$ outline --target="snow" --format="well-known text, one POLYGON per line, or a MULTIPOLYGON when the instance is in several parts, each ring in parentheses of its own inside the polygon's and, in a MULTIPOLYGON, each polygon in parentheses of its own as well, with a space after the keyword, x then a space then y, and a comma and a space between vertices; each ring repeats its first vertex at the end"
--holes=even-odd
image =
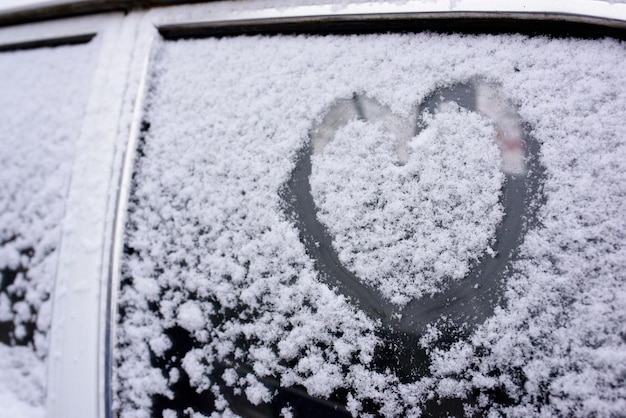
POLYGON ((44 413, 42 409, 29 405, 31 404, 24 403, 14 395, 11 389, 3 387, 0 390, 0 404, 3 405, 3 409, 0 413, 0 416, 9 418, 14 417, 29 417, 33 418, 38 417, 45 417, 44 413))
POLYGON ((385 127, 355 120, 337 131, 335 139, 318 155, 314 156, 311 185, 320 220, 327 225, 335 239, 333 243, 343 264, 364 281, 377 287, 385 297, 401 303, 426 294, 436 293, 447 278, 462 279, 469 271, 470 262, 481 256, 503 215, 503 210, 499 200, 504 175, 500 172, 501 161, 493 127, 476 113, 451 109, 437 114, 426 129, 408 143, 408 161, 400 166, 395 148, 396 141, 385 127))
POLYGON ((202 329, 205 324, 205 317, 202 311, 200 304, 194 301, 186 301, 179 307, 178 314, 178 324, 184 328, 189 331, 193 331, 202 329))
POLYGON ((41 359, 30 347, 16 346, 11 347, 0 343, 0 368, 2 372, 0 379, 0 417, 7 418, 19 417, 42 418, 45 414, 41 406, 43 394, 45 394, 45 368, 41 363, 41 359))
MULTIPOLYGON (((327 397, 337 388, 345 388, 348 410, 357 415, 373 404, 381 416, 419 416, 427 401, 476 395, 465 407, 466 413, 495 416, 619 416, 626 408, 626 305, 624 232, 626 228, 626 126, 622 120, 626 102, 624 44, 614 40, 549 39, 541 37, 415 34, 332 37, 249 37, 162 42, 155 53, 145 118, 150 124, 139 145, 129 209, 120 304, 117 362, 119 412, 122 417, 149 416, 152 395, 172 396, 168 381, 178 362, 198 392, 210 390, 224 415, 231 413, 221 400, 220 384, 229 386, 253 403, 265 402, 273 395, 259 380, 265 376, 276 377, 282 386, 303 385, 313 395, 327 397), (431 347, 430 375, 404 383, 390 371, 378 371, 372 363, 379 340, 376 323, 319 278, 291 220, 284 212, 280 192, 312 130, 338 101, 362 94, 386 107, 400 120, 410 120, 414 107, 438 87, 478 78, 497 86, 513 104, 541 147, 541 161, 546 170, 543 202, 534 202, 540 222, 525 235, 518 259, 512 261, 503 305, 467 339, 447 346, 431 347), (151 365, 150 358, 169 359, 169 341, 151 339, 180 328, 194 341, 193 348, 162 370, 151 365), (248 373, 236 368, 245 363, 248 373)), ((371 283, 395 303, 439 289, 443 275, 461 280, 472 261, 487 247, 503 214, 497 197, 503 181, 495 129, 487 118, 453 108, 433 115, 426 130, 407 141, 406 160, 396 152, 397 132, 385 125, 351 119, 313 157, 312 187, 321 220, 329 227, 342 261, 366 283, 371 283), (384 198, 388 205, 367 205, 374 198, 384 198)), ((433 325, 420 343, 428 346, 440 331, 433 325)))
POLYGON ((89 90, 93 53, 92 46, 84 45, 18 52, 5 52, 0 54, 0 124, 0 166, 0 266, 2 281, 0 287, 0 322, 9 329, 2 335, 1 352, 0 395, 5 416, 43 416, 42 408, 45 398, 45 363, 48 352, 48 333, 51 321, 51 292, 54 284, 62 220, 64 216, 64 203, 70 181, 75 141, 79 135, 89 90))

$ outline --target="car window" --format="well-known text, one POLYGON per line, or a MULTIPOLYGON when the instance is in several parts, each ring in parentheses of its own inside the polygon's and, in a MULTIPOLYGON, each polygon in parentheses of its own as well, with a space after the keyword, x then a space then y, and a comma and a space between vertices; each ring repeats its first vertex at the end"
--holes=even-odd
POLYGON ((0 367, 0 401, 7 416, 42 416, 46 392, 46 360, 48 356, 48 334, 50 330, 52 303, 65 200, 71 178, 75 142, 80 134, 83 114, 86 107, 93 64, 93 48, 89 45, 80 45, 4 52, 0 53, 0 189, 0 367))
POLYGON ((449 413, 473 415, 618 415, 624 410, 625 294, 624 289, 625 130, 624 47, 619 41, 562 39, 513 35, 470 36, 427 34, 400 35, 235 37, 160 42, 153 57, 142 132, 137 151, 125 238, 116 351, 116 405, 121 416, 241 415, 286 416, 373 415, 394 416, 449 413))
POLYGON ((555 39, 541 37, 414 34, 410 35, 242 37, 161 42, 155 55, 130 200, 120 297, 117 354, 118 403, 120 416, 179 415, 183 413, 306 416, 312 402, 321 414, 417 415, 442 413, 530 415, 617 414, 623 409, 622 359, 624 351, 623 286, 624 133, 623 45, 619 41, 555 39), (429 316, 429 300, 438 299, 438 305, 452 307, 429 316))

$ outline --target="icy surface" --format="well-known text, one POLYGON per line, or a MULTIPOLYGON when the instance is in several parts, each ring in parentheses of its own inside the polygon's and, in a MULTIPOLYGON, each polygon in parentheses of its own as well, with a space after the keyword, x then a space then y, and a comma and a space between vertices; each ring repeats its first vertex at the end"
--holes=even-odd
POLYGON ((42 412, 31 405, 41 406, 45 399, 45 361, 47 354, 47 334, 49 330, 52 298, 61 228, 64 212, 64 203, 71 176, 74 144, 80 133, 83 113, 88 98, 93 64, 93 47, 85 45, 26 51, 0 53, 0 299, 0 360, 0 394, 3 414, 14 410, 9 416, 39 416, 42 412))
MULTIPOLYGON (((154 59, 144 134, 139 146, 127 230, 117 350, 118 407, 123 417, 149 416, 153 399, 171 399, 176 382, 187 381, 222 413, 232 413, 222 388, 229 387, 253 404, 266 402, 274 393, 260 382, 265 377, 279 378, 282 386, 301 385, 313 396, 328 397, 338 388, 346 388, 345 405, 356 416, 369 404, 382 416, 419 416, 428 399, 464 398, 466 411, 485 416, 620 416, 626 408, 626 300, 625 279, 626 147, 625 45, 615 40, 555 40, 517 36, 452 36, 422 34, 349 37, 258 37, 169 42, 159 45, 154 59), (501 86, 542 147, 541 160, 546 169, 545 202, 537 205, 540 224, 527 233, 518 258, 511 265, 504 304, 470 338, 446 347, 432 347, 430 375, 402 384, 391 372, 375 370, 376 324, 319 280, 293 225, 282 209, 279 192, 293 171, 295 156, 308 140, 310 130, 338 100, 362 93, 391 108, 400 119, 408 119, 414 107, 436 88, 478 77, 501 86), (191 337, 183 353, 171 349, 191 337)), ((410 140, 407 165, 395 165, 390 134, 382 125, 353 121, 346 125, 315 159, 312 182, 325 221, 359 274, 380 273, 378 285, 389 288, 389 295, 428 292, 438 285, 439 274, 461 275, 481 245, 485 251, 502 212, 496 196, 502 183, 496 146, 489 140, 494 128, 474 114, 455 110, 435 116, 423 134, 410 140), (389 200, 385 207, 368 206, 366 200, 375 195, 389 200), (393 240, 408 225, 416 226, 402 245, 393 240), (420 223, 429 218, 442 232, 420 223), (397 254, 415 256, 405 262, 397 254), (445 257, 425 254, 430 249, 445 257), (417 269, 410 263, 428 263, 417 269)))

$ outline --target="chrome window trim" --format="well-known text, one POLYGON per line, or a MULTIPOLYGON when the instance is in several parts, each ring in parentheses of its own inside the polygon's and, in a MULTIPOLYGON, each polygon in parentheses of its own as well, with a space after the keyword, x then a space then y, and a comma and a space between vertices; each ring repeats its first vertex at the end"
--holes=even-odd
POLYGON ((266 34, 354 34, 392 32, 417 32, 424 31, 474 33, 520 33, 545 34, 558 36, 603 37, 607 36, 626 40, 626 21, 622 20, 562 13, 511 12, 507 13, 489 12, 426 12, 424 13, 405 13, 346 14, 291 16, 225 20, 207 20, 199 22, 187 23, 162 24, 157 26, 161 36, 169 40, 206 37, 266 34), (529 21, 533 23, 532 31, 528 26, 529 21))
POLYGON ((113 407, 114 352, 117 323, 117 296, 119 289, 124 242, 124 236, 127 217, 127 210, 135 159, 137 143, 141 134, 141 126, 143 119, 143 110, 145 101, 152 54, 152 45, 157 35, 153 28, 151 36, 147 37, 143 51, 143 62, 138 76, 139 80, 134 99, 132 119, 126 144, 123 150, 123 161, 115 201, 113 224, 113 240, 109 258, 109 268, 105 319, 104 348, 104 366, 103 377, 100 381, 104 395, 104 417, 109 418, 113 417, 113 407))

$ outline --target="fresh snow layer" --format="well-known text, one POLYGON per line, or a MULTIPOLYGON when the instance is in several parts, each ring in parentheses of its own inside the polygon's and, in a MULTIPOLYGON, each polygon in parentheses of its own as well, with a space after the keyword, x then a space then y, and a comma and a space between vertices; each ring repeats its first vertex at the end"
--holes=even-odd
MULTIPOLYGON (((143 135, 138 148, 126 236, 117 349, 117 407, 122 417, 150 417, 153 399, 173 398, 172 387, 184 378, 224 416, 232 413, 221 387, 229 387, 255 405, 274 396, 260 381, 265 377, 278 378, 283 386, 301 385, 313 396, 327 397, 344 387, 347 408, 357 416, 370 404, 383 416, 420 416, 427 400, 477 397, 464 410, 484 416, 620 416, 626 408, 626 250, 626 125, 622 117, 626 106, 626 50, 620 41, 556 39, 540 37, 415 34, 332 37, 249 37, 162 42, 155 51, 143 135), (431 349, 430 374, 404 384, 391 372, 374 369, 377 325, 319 278, 279 197, 311 132, 335 104, 357 93, 390 108, 399 120, 410 119, 417 105, 438 87, 479 79, 499 86, 541 146, 541 162, 545 169, 544 197, 533 202, 540 222, 526 234, 517 259, 511 262, 503 305, 465 341, 431 349), (184 353, 172 351, 174 335, 192 337, 184 353)), ((394 133, 383 124, 350 120, 313 160, 312 188, 321 220, 329 228, 342 261, 362 279, 401 304, 403 298, 435 291, 444 275, 460 278, 481 251, 487 251, 503 210, 497 200, 504 180, 489 120, 454 108, 432 116, 426 130, 408 141, 406 164, 398 164, 393 149, 394 133)))
POLYGON ((89 93, 93 63, 93 46, 82 45, 0 53, 0 275, 0 321, 3 331, 0 346, 0 413, 4 416, 41 416, 43 411, 30 405, 42 406, 45 399, 45 361, 48 349, 47 337, 51 320, 51 305, 65 200, 71 177, 74 144, 80 134, 83 115, 89 93))
POLYGON ((45 367, 43 367, 41 358, 29 347, 21 346, 8 346, 0 343, 0 369, 2 373, 0 380, 0 417, 5 418, 34 418, 45 417, 45 412, 42 406, 45 389, 45 367))
POLYGON ((501 164, 494 128, 476 113, 453 108, 436 114, 428 127, 407 143, 408 159, 401 165, 396 149, 397 139, 382 125, 354 120, 338 130, 334 139, 312 160, 313 172, 310 180, 314 199, 319 210, 318 217, 330 230, 341 262, 365 282, 379 289, 383 295, 394 301, 406 302, 425 293, 436 293, 446 279, 462 279, 469 271, 470 263, 483 254, 503 214, 499 201, 503 178, 500 168, 501 164))

